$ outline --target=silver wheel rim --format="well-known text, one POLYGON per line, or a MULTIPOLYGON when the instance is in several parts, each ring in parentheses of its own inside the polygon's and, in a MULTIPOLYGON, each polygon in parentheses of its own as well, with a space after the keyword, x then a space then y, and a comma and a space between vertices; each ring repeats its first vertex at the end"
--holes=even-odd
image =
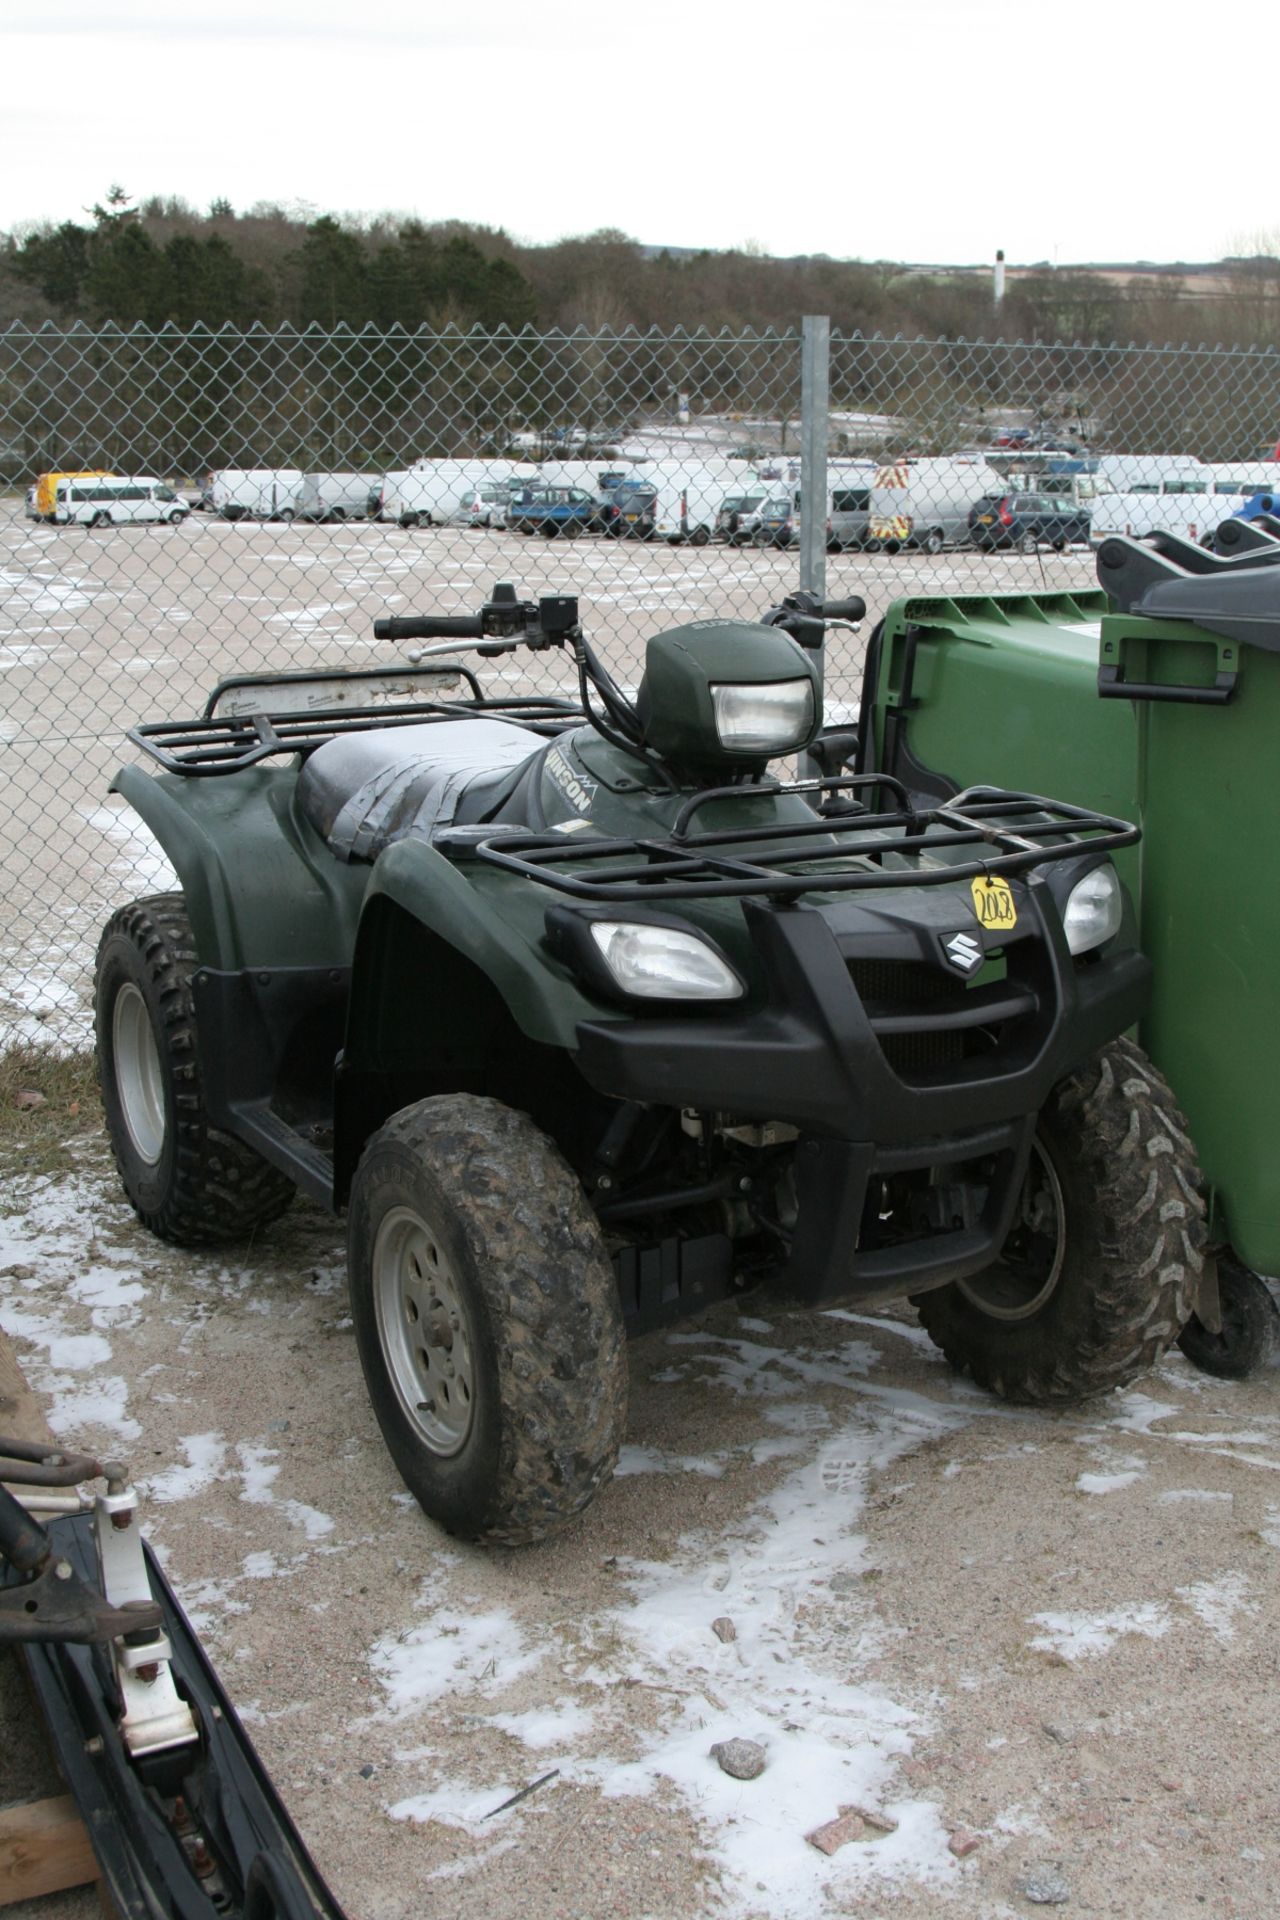
POLYGON ((471 1331, 459 1284, 446 1251, 426 1221, 411 1207, 393 1208, 379 1225, 373 1252, 373 1293, 380 1344, 402 1412, 419 1438, 436 1455, 448 1458, 461 1450, 470 1432, 474 1413, 474 1364, 471 1331))
POLYGON ((150 1167, 158 1163, 164 1150, 166 1130, 164 1087, 159 1054, 148 1008, 139 988, 127 982, 117 995, 113 1011, 112 1036, 115 1083, 128 1136, 135 1152, 150 1167))
POLYGON ((1065 1206, 1060 1180, 1052 1161, 1037 1138, 1020 1200, 1019 1211, 1001 1258, 988 1269, 966 1281, 957 1282, 961 1294, 989 1318, 1007 1322, 1030 1319, 1044 1307, 1059 1283, 1066 1253, 1065 1206), (1052 1252, 1047 1262, 1029 1263, 1006 1257, 1021 1235, 1043 1237, 1051 1231, 1053 1236, 1052 1252))

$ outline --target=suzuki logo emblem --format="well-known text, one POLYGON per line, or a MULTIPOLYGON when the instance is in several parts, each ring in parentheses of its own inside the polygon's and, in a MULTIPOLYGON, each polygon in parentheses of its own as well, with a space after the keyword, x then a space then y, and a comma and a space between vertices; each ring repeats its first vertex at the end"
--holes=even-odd
POLYGON ((966 932, 959 932, 943 942, 944 950, 951 963, 960 971, 967 974, 973 971, 983 960, 983 950, 979 942, 966 932))

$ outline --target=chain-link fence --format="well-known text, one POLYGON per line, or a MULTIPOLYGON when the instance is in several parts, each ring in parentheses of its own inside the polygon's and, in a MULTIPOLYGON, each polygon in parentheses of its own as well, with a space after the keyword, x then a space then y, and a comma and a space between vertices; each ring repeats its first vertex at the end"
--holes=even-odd
MULTIPOLYGON (((839 336, 819 321, 794 334, 416 332, 9 327, 0 343, 0 667, 4 810, 0 1038, 83 1039, 95 929, 117 903, 162 885, 163 860, 107 791, 133 721, 195 714, 225 674, 383 663, 396 651, 372 639, 373 619, 386 612, 471 610, 503 579, 527 594, 576 592, 586 626, 620 680, 637 681, 649 633, 701 617, 759 615, 799 585, 866 597, 869 625, 898 594, 1086 588, 1096 582, 1089 534, 1166 526, 1198 539, 1272 482, 1280 411, 1280 353, 1191 348, 1114 348, 839 336)), ((825 666, 829 719, 844 717, 858 697, 862 644, 847 634, 832 641, 825 666)), ((539 656, 540 685, 570 690, 564 667, 539 656)), ((529 683, 522 667, 493 674, 499 689, 529 683)))

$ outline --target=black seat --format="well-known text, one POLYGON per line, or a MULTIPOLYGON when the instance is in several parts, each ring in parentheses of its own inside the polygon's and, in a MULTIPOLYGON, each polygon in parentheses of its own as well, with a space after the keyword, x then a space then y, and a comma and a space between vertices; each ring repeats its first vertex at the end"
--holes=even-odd
POLYGON ((548 743, 539 734, 501 719, 473 718, 339 735, 316 750, 305 762, 298 782, 298 800, 303 814, 341 861, 373 861, 387 845, 409 836, 426 837, 454 822, 465 800, 468 819, 483 818, 481 796, 491 793, 495 803, 515 771, 548 743))

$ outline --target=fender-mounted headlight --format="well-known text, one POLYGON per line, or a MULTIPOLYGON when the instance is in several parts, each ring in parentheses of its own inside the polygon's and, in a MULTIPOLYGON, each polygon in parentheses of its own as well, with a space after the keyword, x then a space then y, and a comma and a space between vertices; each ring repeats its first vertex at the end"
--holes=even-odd
POLYGON ((665 925, 594 919, 588 923, 592 937, 616 985, 627 994, 643 998, 710 1001, 735 999, 744 995, 744 984, 726 960, 708 943, 691 932, 665 925))
POLYGON ((814 723, 814 698, 811 680, 800 678, 777 682, 710 685, 717 735, 723 748, 774 757, 803 745, 809 739, 814 723))
POLYGON ((1094 868, 1071 889, 1063 913, 1063 923, 1070 952, 1077 956, 1094 949, 1113 937, 1120 930, 1123 906, 1122 889, 1114 867, 1107 861, 1094 868))

